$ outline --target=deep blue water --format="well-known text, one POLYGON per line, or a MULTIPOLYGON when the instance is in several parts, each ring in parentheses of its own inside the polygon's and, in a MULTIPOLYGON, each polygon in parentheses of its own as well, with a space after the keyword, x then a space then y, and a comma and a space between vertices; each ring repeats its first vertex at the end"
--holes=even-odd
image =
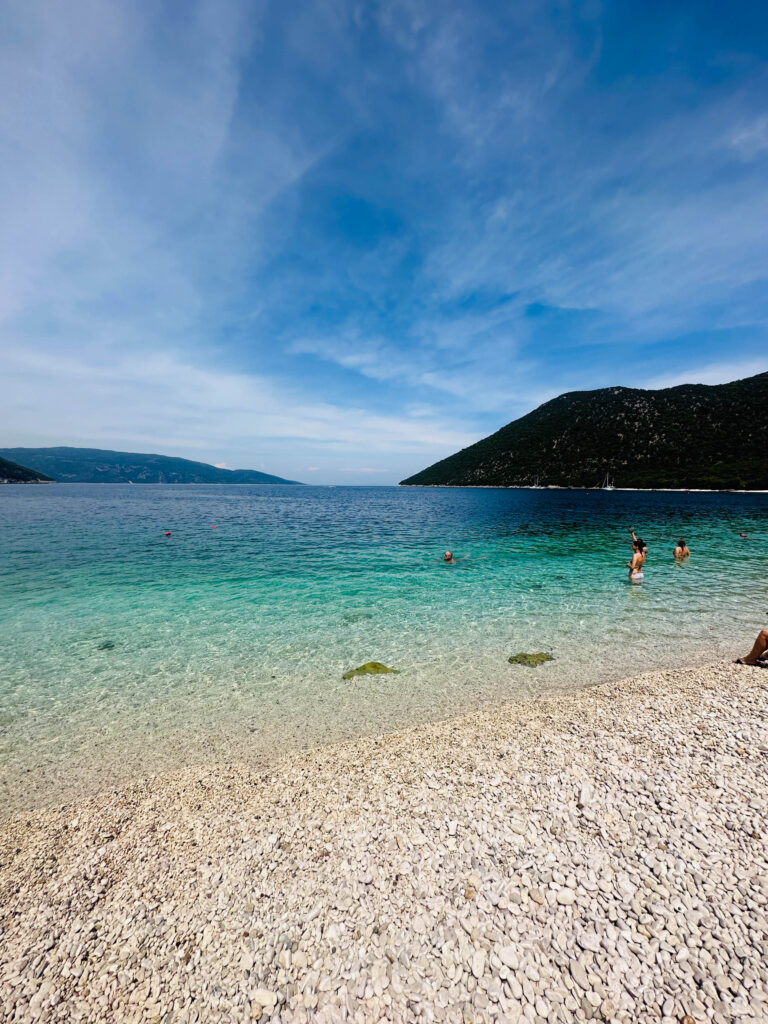
POLYGON ((397 727, 513 698, 737 651, 747 647, 766 617, 765 552, 768 539, 768 495, 525 490, 57 484, 0 487, 0 740, 8 800, 18 787, 61 792, 90 779, 221 757, 269 757, 289 747, 397 727), (650 545, 644 584, 633 587, 625 581, 631 524, 650 545), (370 660, 384 661, 402 674, 341 681, 344 670, 370 660), (518 650, 550 651, 556 660, 535 670, 510 666, 506 658, 518 650), (687 565, 675 565, 671 548, 682 533, 693 552, 687 565), (454 566, 440 561, 446 547, 459 559, 454 566))

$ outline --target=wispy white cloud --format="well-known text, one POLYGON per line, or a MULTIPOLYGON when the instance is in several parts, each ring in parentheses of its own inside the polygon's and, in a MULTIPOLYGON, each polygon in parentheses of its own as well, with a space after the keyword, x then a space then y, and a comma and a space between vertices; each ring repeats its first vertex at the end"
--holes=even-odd
POLYGON ((644 382, 643 386, 652 389, 660 389, 672 387, 687 383, 715 385, 738 380, 768 371, 768 355, 762 358, 738 359, 728 362, 721 362, 686 368, 680 372, 653 377, 644 382))
POLYGON ((768 114, 763 114, 755 119, 751 124, 739 128, 730 136, 730 143, 744 159, 750 160, 763 153, 768 152, 768 114))
POLYGON ((559 125, 560 161, 543 152, 532 164, 541 176, 536 185, 493 200, 484 208, 480 227, 477 207, 463 198, 456 201, 449 239, 430 253, 429 275, 451 294, 459 294, 480 286, 511 290, 531 300, 572 308, 599 309, 645 332, 648 340, 710 323, 712 300, 726 301, 735 290, 763 278, 768 252, 768 234, 762 229, 768 215, 768 180, 764 173, 748 174, 737 187, 721 165, 727 157, 720 144, 724 128, 740 111, 744 96, 735 95, 685 117, 675 113, 643 133, 633 132, 620 149, 598 140, 603 153, 585 153, 573 138, 575 127, 559 125))
POLYGON ((5 37, 0 86, 7 100, 0 111, 0 134, 13 159, 1 162, 0 187, 5 243, 2 248, 3 314, 23 312, 29 300, 58 312, 66 299, 69 310, 119 297, 110 289, 157 309, 169 294, 193 314, 200 308, 183 266, 184 253, 170 238, 184 218, 197 214, 207 197, 213 173, 226 140, 237 89, 236 65, 249 31, 245 5, 198 3, 179 27, 178 51, 159 46, 151 9, 79 1, 64 7, 33 0, 6 13, 13 25, 5 37))
POLYGON ((0 69, 0 89, 9 100, 0 107, 0 137, 13 158, 0 163, 0 212, 5 230, 0 255, 0 322, 7 338, 75 345, 80 351, 146 345, 149 339, 206 350, 217 304, 226 304, 241 283, 242 266, 255 258, 261 243, 258 219, 281 192, 294 186, 333 141, 328 136, 309 146, 286 127, 261 117, 242 125, 238 106, 243 63, 258 37, 264 2, 194 0, 178 23, 168 24, 162 9, 76 0, 65 8, 37 0, 9 11, 15 30, 7 34, 0 69))
POLYGON ((279 473, 285 464, 294 465, 297 451, 323 454, 323 464, 313 470, 332 476, 333 472, 379 472, 394 479, 397 475, 392 456, 416 465, 478 439, 447 419, 378 414, 352 404, 344 407, 317 400, 310 402, 294 389, 257 375, 240 374, 192 366, 176 353, 144 352, 95 365, 70 356, 42 355, 25 351, 6 351, 0 355, 0 370, 9 398, 0 413, 0 429, 7 444, 127 444, 214 461, 219 452, 228 451, 227 463, 246 468, 263 456, 271 471, 279 473), (352 470, 347 463, 351 452, 381 453, 388 461, 380 467, 352 470), (66 424, 66 435, 50 433, 49 421, 66 424), (39 408, 47 409, 47 418, 40 422, 39 408))

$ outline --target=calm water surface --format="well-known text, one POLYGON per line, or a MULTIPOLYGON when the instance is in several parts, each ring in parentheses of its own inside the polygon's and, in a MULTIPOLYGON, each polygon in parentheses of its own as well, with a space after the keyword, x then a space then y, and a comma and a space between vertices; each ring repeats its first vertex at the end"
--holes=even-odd
POLYGON ((264 758, 300 746, 404 726, 495 703, 659 667, 733 654, 747 647, 766 618, 765 554, 768 537, 768 495, 639 493, 590 491, 56 484, 0 487, 0 758, 4 769, 0 803, 7 807, 65 798, 80 789, 174 766, 235 757, 264 758), (628 526, 634 525, 650 547, 643 586, 627 584, 628 526), (373 659, 400 669, 402 674, 341 681, 343 671, 373 659), (549 650, 556 660, 534 670, 507 664, 510 653, 549 650), (675 566, 670 553, 679 534, 685 536, 693 553, 690 563, 675 566), (440 560, 448 546, 461 561, 451 567, 440 560))

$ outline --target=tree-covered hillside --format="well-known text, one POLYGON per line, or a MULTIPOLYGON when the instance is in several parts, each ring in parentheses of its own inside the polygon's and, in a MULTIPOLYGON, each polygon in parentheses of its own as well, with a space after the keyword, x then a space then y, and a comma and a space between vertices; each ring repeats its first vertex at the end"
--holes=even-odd
POLYGON ((768 372, 742 380, 716 386, 686 385, 654 391, 617 387, 563 394, 471 446, 403 481, 405 485, 490 486, 547 486, 596 487, 609 475, 616 487, 658 488, 768 489, 768 372))
POLYGON ((24 483, 51 482, 51 478, 24 466, 0 457, 0 484, 5 483, 24 483))

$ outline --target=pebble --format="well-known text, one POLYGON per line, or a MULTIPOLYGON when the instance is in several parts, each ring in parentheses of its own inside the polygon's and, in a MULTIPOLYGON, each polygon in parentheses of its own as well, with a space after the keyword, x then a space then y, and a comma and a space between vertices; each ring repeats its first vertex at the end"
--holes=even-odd
MULTIPOLYGON (((596 953, 600 951, 602 943, 601 938, 596 932, 576 929, 576 941, 581 948, 596 953)), ((609 952, 611 951, 609 944, 609 952)))
POLYGON ((574 980, 580 988, 586 991, 591 987, 589 982, 586 970, 582 964, 578 960, 573 960, 570 964, 570 972, 574 980))
POLYGON ((496 952, 503 965, 511 970, 516 971, 519 966, 519 957, 514 946, 507 945, 498 947, 496 952))
POLYGON ((485 950, 478 950, 473 955, 471 963, 471 970, 474 977, 478 980, 482 978, 485 971, 486 955, 485 950))
POLYGON ((768 852, 763 838, 768 812, 768 672, 714 665, 645 676, 417 729, 289 756, 266 767, 242 764, 188 769, 54 807, 7 816, 0 823, 0 1024, 43 1021, 49 1024, 192 1024, 267 1021, 271 1024, 374 1024, 559 1024, 595 1019, 618 1024, 694 1024, 768 1020, 768 852))

